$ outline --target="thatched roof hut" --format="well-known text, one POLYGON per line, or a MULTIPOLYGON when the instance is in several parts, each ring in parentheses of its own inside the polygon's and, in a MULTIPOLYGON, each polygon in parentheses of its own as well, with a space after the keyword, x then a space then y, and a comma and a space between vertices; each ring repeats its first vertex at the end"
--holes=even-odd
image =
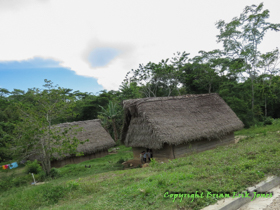
POLYGON ((199 142, 200 146, 194 146, 198 148, 206 144, 200 142, 209 143, 207 148, 212 147, 209 141, 216 145, 217 143, 222 141, 230 136, 232 142, 233 132, 243 128, 243 124, 231 109, 217 93, 211 94, 189 95, 171 97, 166 97, 148 98, 127 100, 123 102, 125 117, 121 141, 127 146, 135 148, 140 148, 138 152, 146 148, 157 150, 164 149, 168 145, 173 145, 173 159, 175 156, 174 149, 179 148, 179 145, 189 145, 190 142, 199 142))
MULTIPOLYGON (((77 150, 78 153, 82 152, 85 155, 81 156, 78 156, 67 154, 62 157, 55 155, 56 160, 53 160, 51 163, 52 167, 60 167, 67 164, 73 163, 77 163, 95 158, 102 157, 108 154, 108 149, 114 146, 115 142, 103 127, 102 127, 100 119, 94 119, 96 120, 79 121, 67 123, 64 123, 53 126, 53 129, 57 128, 63 131, 64 128, 68 128, 74 126, 74 128, 82 128, 82 130, 78 132, 75 136, 78 140, 83 141, 88 140, 90 141, 78 145, 77 150)), ((38 156, 37 159, 41 159, 38 156)))
POLYGON ((82 128, 82 130, 81 131, 77 133, 76 138, 83 141, 84 140, 89 139, 89 141, 84 143, 85 144, 79 144, 77 148, 77 152, 83 152, 85 156, 86 155, 92 154, 101 151, 106 150, 114 146, 115 145, 115 141, 111 138, 110 134, 102 127, 101 122, 99 119, 94 119, 96 120, 79 121, 67 123, 63 123, 54 126, 61 129, 66 128, 72 126, 77 126, 77 128, 82 128))

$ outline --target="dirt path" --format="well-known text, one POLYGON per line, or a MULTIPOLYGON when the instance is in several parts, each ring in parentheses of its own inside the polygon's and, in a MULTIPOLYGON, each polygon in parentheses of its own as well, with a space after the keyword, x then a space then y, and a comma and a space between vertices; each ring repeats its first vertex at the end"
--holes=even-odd
POLYGON ((270 190, 269 191, 269 192, 273 192, 273 197, 269 198, 258 198, 250 202, 238 209, 239 210, 280 210, 280 185, 278 185, 278 186, 270 190))
MULTIPOLYGON (((273 196, 270 198, 257 198, 252 201, 249 202, 238 209, 236 210, 280 210, 280 185, 277 186, 272 189, 268 191, 271 192, 273 192, 273 196)), ((234 198, 230 197, 232 198, 228 198, 220 200, 216 203, 216 204, 208 206, 202 209, 203 210, 216 210, 226 206, 230 203, 239 198, 234 198)))
POLYGON ((274 199, 272 203, 267 207, 263 210, 279 210, 280 208, 280 194, 278 197, 274 199))
POLYGON ((140 160, 137 160, 134 159, 126 161, 123 163, 121 164, 125 166, 124 167, 125 169, 134 168, 138 168, 142 167, 142 164, 140 160))

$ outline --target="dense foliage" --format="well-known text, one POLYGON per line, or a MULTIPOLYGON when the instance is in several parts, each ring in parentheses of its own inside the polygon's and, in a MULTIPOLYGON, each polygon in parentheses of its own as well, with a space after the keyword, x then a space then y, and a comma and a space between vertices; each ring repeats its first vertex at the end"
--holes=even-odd
MULTIPOLYGON (((34 181, 31 175, 22 174, 23 168, 18 168, 14 170, 0 170, 0 207, 5 210, 37 209, 141 209, 188 209, 197 210, 217 202, 218 198, 213 196, 197 198, 176 198, 164 197, 165 192, 180 192, 190 194, 196 192, 205 194, 209 192, 230 193, 232 197, 233 192, 240 193, 262 181, 267 177, 273 175, 280 176, 279 163, 280 147, 279 132, 280 120, 274 120, 271 126, 255 126, 249 129, 244 129, 235 133, 239 139, 238 143, 225 146, 199 153, 190 154, 184 157, 164 162, 155 162, 148 167, 122 170, 122 161, 133 158, 132 148, 121 145, 117 153, 75 164, 70 164, 57 169, 59 176, 55 179, 47 179, 45 183, 35 187, 29 184, 34 181), (91 168, 85 168, 85 165, 91 165, 91 168)), ((40 181, 40 174, 35 174, 36 181, 40 181)))
MULTIPOLYGON (((174 96, 186 94, 218 93, 228 104, 247 127, 258 124, 269 124, 271 118, 280 118, 280 80, 278 64, 280 55, 278 48, 268 52, 260 52, 259 47, 267 31, 280 31, 280 25, 267 22, 269 11, 264 9, 262 4, 247 6, 239 17, 235 17, 228 23, 222 20, 218 21, 216 25, 220 32, 217 36, 217 41, 223 43, 223 50, 200 51, 198 56, 191 58, 187 52, 176 52, 172 58, 164 59, 158 63, 150 62, 145 65, 140 63, 139 68, 129 71, 118 91, 101 91, 97 96, 87 92, 73 91, 72 89, 52 87, 45 84, 45 90, 31 89, 27 91, 15 89, 11 92, 4 88, 0 89, 0 161, 11 159, 15 156, 15 151, 10 149, 15 145, 15 132, 19 125, 25 125, 24 129, 32 131, 32 124, 27 124, 27 118, 23 118, 23 111, 18 107, 23 107, 31 113, 37 113, 44 104, 37 104, 36 92, 44 94, 45 99, 58 91, 59 106, 67 105, 67 114, 59 114, 52 120, 52 124, 75 121, 79 121, 100 118, 104 127, 116 141, 120 138, 122 123, 122 100, 129 99, 147 97, 174 96)), ((49 105, 54 104, 54 101, 48 101, 49 105)))

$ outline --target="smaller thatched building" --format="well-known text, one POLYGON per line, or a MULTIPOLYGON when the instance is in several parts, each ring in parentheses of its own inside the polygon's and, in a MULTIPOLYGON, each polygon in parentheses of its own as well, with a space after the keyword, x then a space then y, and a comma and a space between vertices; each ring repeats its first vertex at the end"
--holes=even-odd
POLYGON ((108 149, 114 146, 115 142, 107 132, 102 126, 100 120, 97 119, 95 120, 79 121, 75 122, 58 124, 53 127, 62 128, 67 128, 71 126, 76 126, 83 129, 76 134, 76 138, 83 141, 88 139, 90 141, 78 145, 77 150, 78 153, 83 152, 84 156, 77 156, 68 154, 64 157, 58 157, 50 163, 52 167, 61 167, 67 164, 77 163, 96 158, 102 157, 108 155, 108 149))
POLYGON ((168 97, 148 98, 127 100, 123 102, 125 117, 121 140, 125 145, 133 148, 134 157, 139 159, 139 155, 143 150, 152 149, 153 157, 161 159, 164 158, 173 159, 184 155, 187 153, 194 151, 198 152, 210 149, 222 145, 234 143, 234 134, 233 132, 243 128, 243 124, 231 109, 218 94, 201 94, 199 95, 189 95, 173 97, 168 97))

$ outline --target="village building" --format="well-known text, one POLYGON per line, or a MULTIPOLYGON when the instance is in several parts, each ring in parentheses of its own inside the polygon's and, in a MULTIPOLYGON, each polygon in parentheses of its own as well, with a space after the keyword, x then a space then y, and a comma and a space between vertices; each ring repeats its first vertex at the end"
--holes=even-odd
MULTIPOLYGON (((79 163, 84 161, 102 157, 108 155, 108 149, 115 145, 115 141, 111 137, 109 133, 103 128, 99 119, 94 120, 80 121, 64 123, 53 126, 53 128, 60 128, 61 130, 74 126, 73 129, 82 128, 82 130, 78 131, 75 136, 78 140, 83 141, 88 140, 90 141, 78 145, 77 150, 78 153, 83 153, 83 156, 79 156, 67 154, 62 157, 58 155, 55 155, 55 160, 51 160, 51 167, 61 167, 67 164, 74 164, 79 163)), ((36 159, 41 159, 37 155, 36 159)))
POLYGON ((188 95, 172 97, 164 97, 148 98, 125 100, 123 104, 125 115, 124 123, 121 140, 127 147, 132 147, 134 158, 139 158, 140 153, 143 151, 151 150, 154 158, 159 159, 172 159, 184 156, 186 153, 195 152, 199 152, 214 148, 218 146, 234 143, 234 131, 242 129, 244 125, 232 110, 217 93, 208 94, 188 95))

